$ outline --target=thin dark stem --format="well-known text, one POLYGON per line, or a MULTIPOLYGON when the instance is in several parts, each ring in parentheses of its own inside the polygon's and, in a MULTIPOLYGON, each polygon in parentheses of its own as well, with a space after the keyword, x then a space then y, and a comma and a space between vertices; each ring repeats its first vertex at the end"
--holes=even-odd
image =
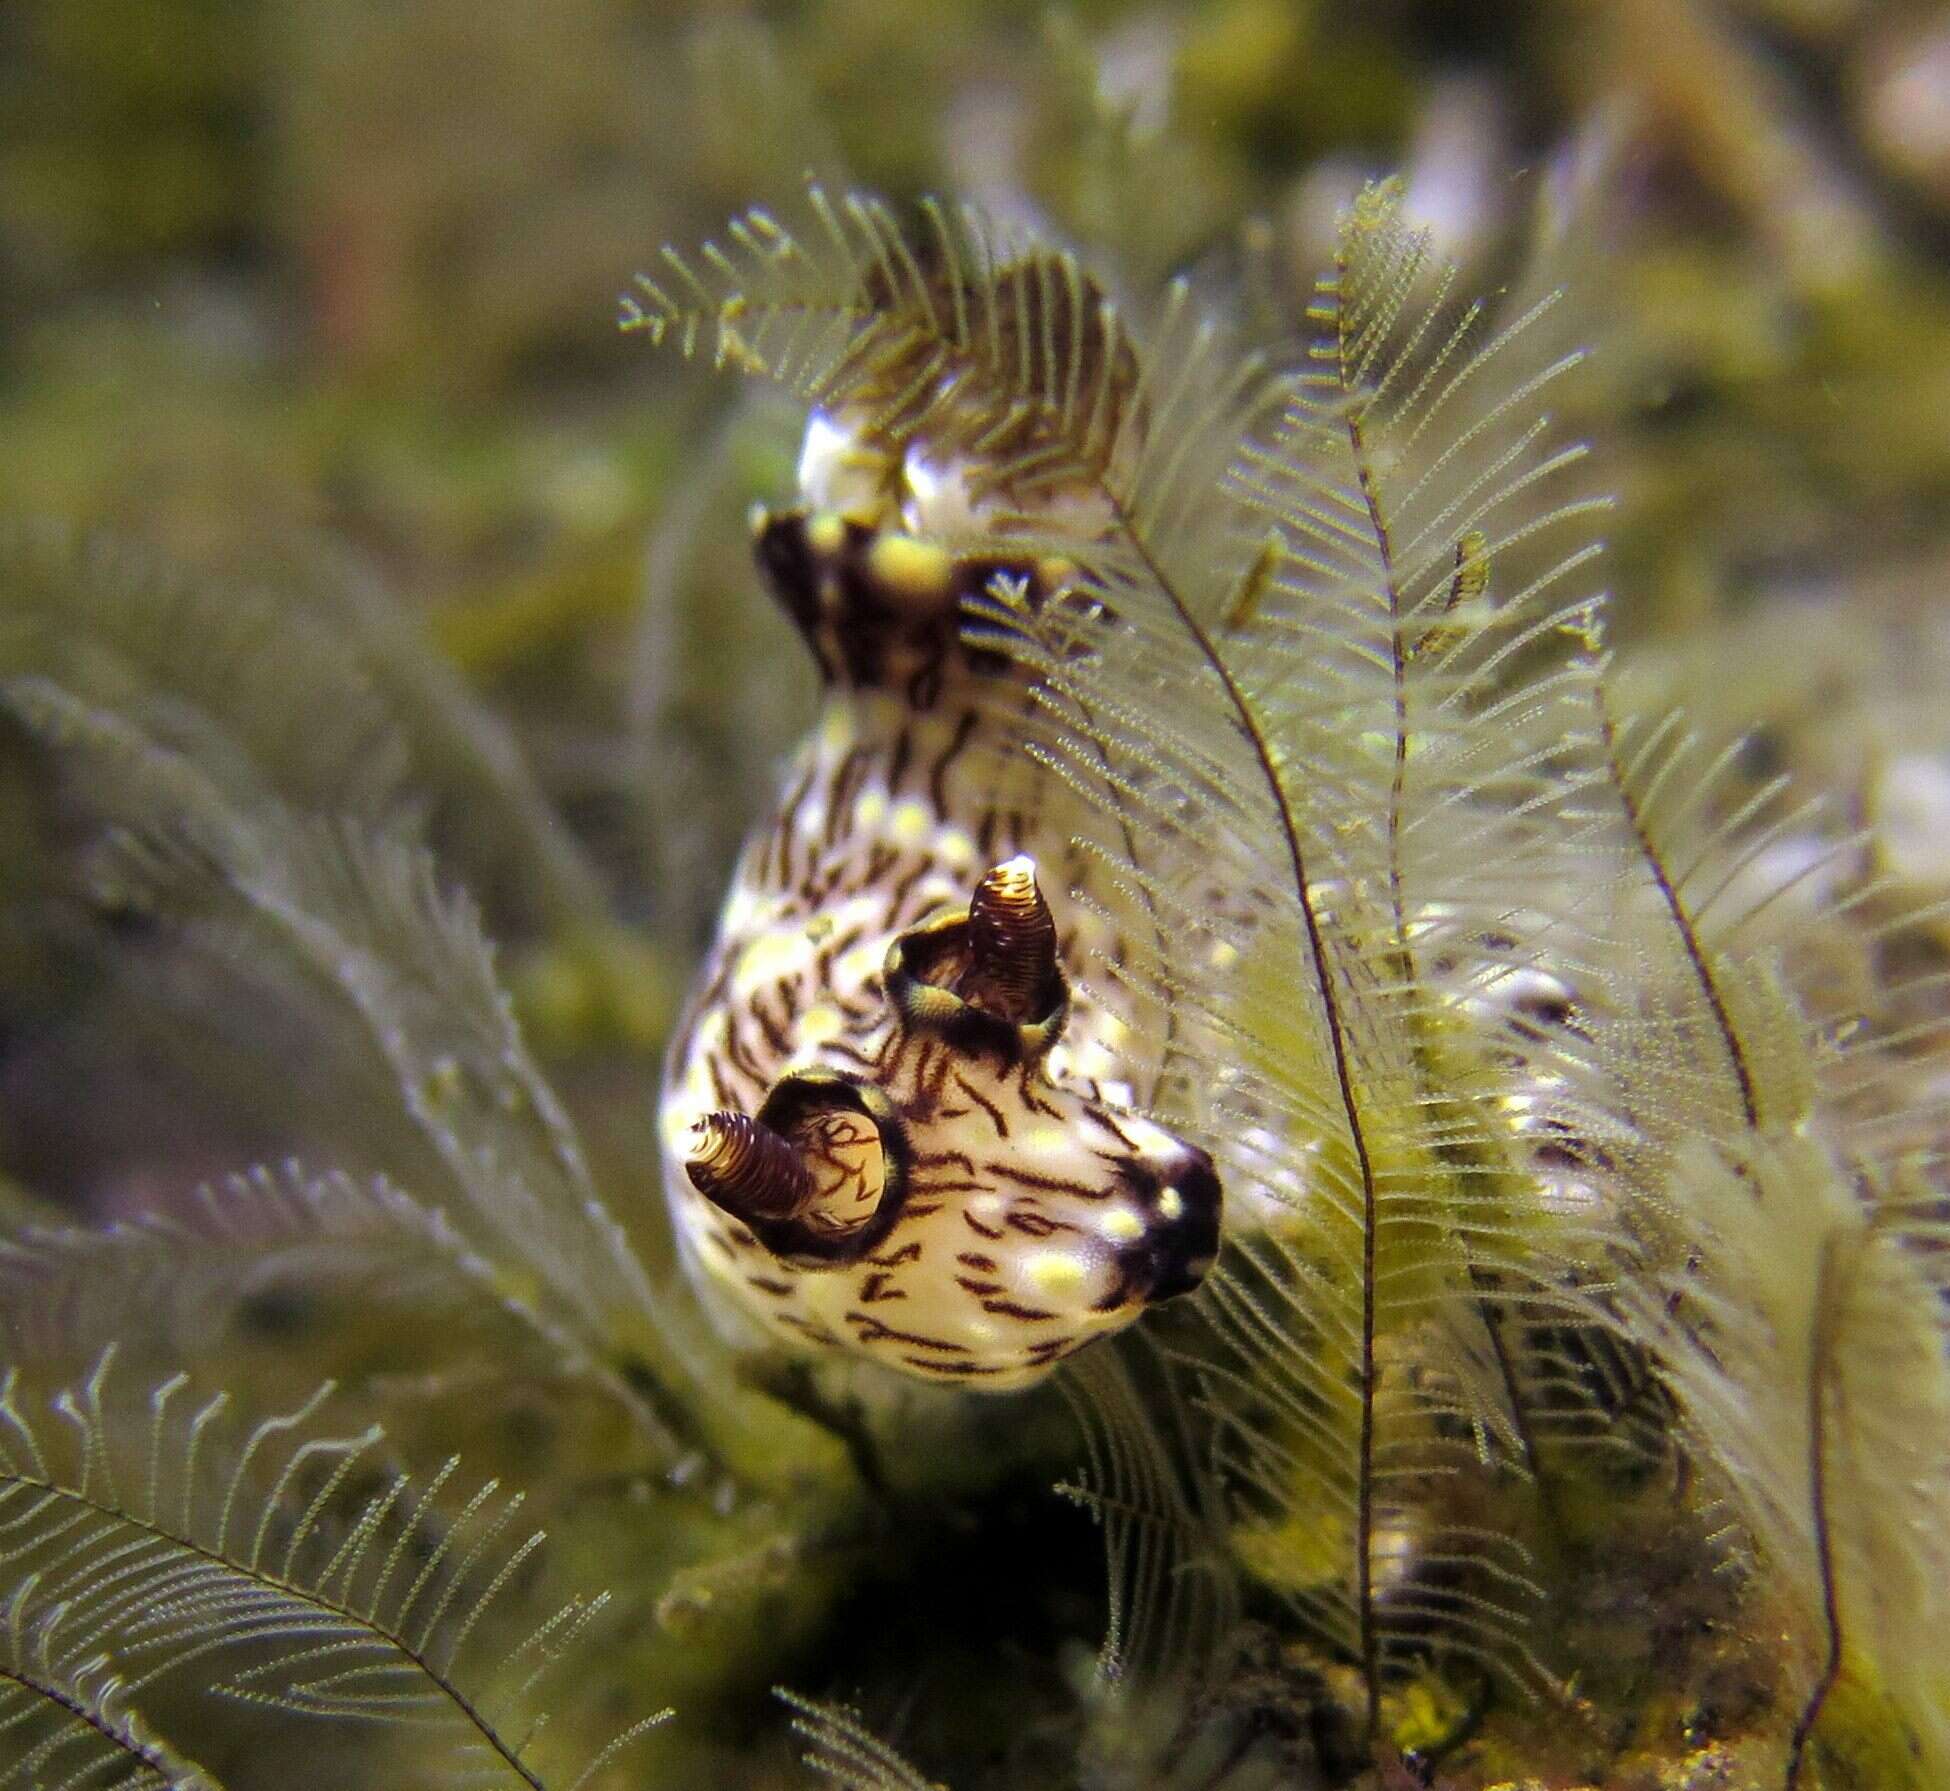
POLYGON ((1478 1296, 1477 1301, 1510 1406, 1512 1423, 1525 1465, 1532 1476, 1545 1515, 1555 1532, 1563 1529, 1554 1483, 1545 1473, 1529 1407, 1505 1333, 1506 1320, 1494 1297, 1499 1291, 1494 1276, 1474 1264, 1469 1271, 1478 1296))
POLYGON ((32 1695, 40 1697, 96 1733, 116 1749, 173 1784, 182 1767, 182 1762, 172 1763, 160 1748, 140 1742, 106 1722, 83 1700, 51 1680, 44 1682, 19 1669, 0 1667, 0 1679, 14 1682, 32 1695))
MULTIPOLYGON (((1390 618, 1392 687, 1395 722, 1394 761, 1388 813, 1388 874, 1398 962, 1397 972, 1403 988, 1413 988, 1413 964, 1409 951, 1400 853, 1401 815, 1405 786, 1408 739, 1406 678, 1407 654, 1402 625, 1402 596, 1394 568, 1392 540, 1367 448, 1360 408, 1350 405, 1343 418, 1359 487, 1376 544, 1390 618)), ((1341 345, 1341 377, 1344 388, 1349 380, 1344 339, 1341 345)))
POLYGON ((529 1769, 471 1700, 419 1649, 375 1619, 342 1602, 261 1569, 247 1567, 184 1536, 47 1479, 16 1472, 3 1477, 71 1500, 113 1522, 126 1526, 229 1571, 274 1588, 370 1633, 397 1651, 423 1673, 494 1753, 532 1791, 546 1791, 542 1781, 529 1769))
MULTIPOLYGON (((1166 961, 1165 934, 1152 885, 1143 872, 1135 829, 1121 807, 1113 802, 1126 860, 1133 871, 1140 899, 1146 911, 1160 963, 1166 961)), ((1179 1022, 1175 1002, 1165 1006, 1158 1067, 1146 1095, 1145 1106, 1154 1107, 1171 1074, 1178 1051, 1179 1022)), ((1115 795, 1114 770, 1106 738, 1086 700, 1074 690, 1065 693, 1078 712, 1082 731, 1089 740, 1103 774, 1106 796, 1115 795)))
MULTIPOLYGON (((1410 649, 1404 635, 1403 598, 1394 563, 1393 543, 1365 435, 1362 409, 1351 404, 1344 416, 1344 428, 1376 546, 1390 617, 1392 685, 1395 720, 1394 760, 1388 810, 1389 880, 1400 984, 1405 990, 1417 987, 1417 972, 1407 930, 1400 844, 1409 736, 1406 679, 1410 649)), ((1503 1329, 1503 1318, 1493 1305, 1493 1279, 1473 1262, 1470 1272, 1525 1461, 1534 1478, 1548 1519, 1559 1528, 1554 1494, 1544 1477, 1531 1428, 1527 1405, 1503 1329)), ((1350 383, 1343 315, 1339 365, 1344 389, 1350 383)), ((1453 605, 1458 583, 1452 581, 1450 598, 1453 605)))
POLYGON ((1626 779, 1618 751, 1614 724, 1601 687, 1594 682, 1594 698, 1609 772, 1634 840, 1679 934, 1696 979, 1720 1035, 1736 1084, 1747 1129, 1759 1129, 1758 1101, 1752 1071, 1696 929, 1678 894, 1626 779))
POLYGON ((1808 1741, 1841 1671, 1843 1643, 1827 1496, 1826 1461, 1826 1366, 1832 1345, 1831 1283, 1834 1266, 1834 1239, 1825 1242, 1816 1279, 1816 1300, 1807 1393, 1808 1453, 1811 1523, 1821 1586, 1826 1649, 1822 1670, 1800 1714, 1791 1738, 1783 1782, 1785 1791, 1796 1791, 1808 1741))
POLYGON ((1376 1275, 1377 1184, 1354 1083, 1344 1017, 1330 971, 1322 928, 1313 901, 1302 842, 1271 747, 1250 701, 1207 630, 1143 540, 1120 501, 1111 496, 1120 529, 1218 678, 1271 796, 1307 937, 1312 972, 1322 1004, 1338 1092, 1346 1117, 1362 1191, 1361 1417, 1359 1455, 1356 1566, 1360 1650, 1366 1697, 1365 1722, 1370 1738, 1379 1727, 1379 1653, 1372 1584, 1373 1478, 1376 1380, 1376 1275))

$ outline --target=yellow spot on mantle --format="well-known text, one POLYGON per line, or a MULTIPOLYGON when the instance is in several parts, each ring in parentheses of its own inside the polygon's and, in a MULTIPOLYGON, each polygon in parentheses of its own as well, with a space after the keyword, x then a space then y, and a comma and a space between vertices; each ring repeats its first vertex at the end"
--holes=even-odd
POLYGON ((903 595, 921 599, 945 592, 953 564, 949 555, 939 547, 911 536, 889 533, 877 537, 870 551, 869 569, 872 574, 903 595))
POLYGON ((808 1007, 800 1018, 799 1028, 802 1045, 817 1046, 838 1035, 843 1028, 844 1019, 839 1009, 831 1003, 820 1002, 808 1007))
POLYGON ((1086 1281, 1086 1268, 1073 1255, 1060 1252, 1044 1252, 1032 1256, 1026 1264, 1028 1277, 1040 1292, 1054 1296, 1062 1296, 1076 1293, 1086 1281))
POLYGON ((857 989, 881 969, 886 955, 885 941, 879 938, 871 938, 839 955, 834 961, 832 974, 834 984, 842 991, 857 989))
POLYGON ((1130 1242, 1142 1235, 1143 1225, 1138 1216, 1127 1209, 1117 1208, 1105 1214, 1099 1224, 1099 1229, 1104 1236, 1114 1242, 1130 1242))
POLYGON ((814 945, 802 931, 775 931, 759 935, 740 953, 732 980, 734 993, 741 998, 787 977, 802 973, 814 958, 814 945))
POLYGON ((835 704, 828 707, 819 724, 818 736, 821 749, 828 753, 843 752, 853 744, 856 732, 854 720, 845 707, 835 704))
POLYGON ((928 838, 933 826, 932 815, 927 806, 917 799, 907 798, 893 805, 888 832, 894 843, 903 847, 918 847, 928 838))

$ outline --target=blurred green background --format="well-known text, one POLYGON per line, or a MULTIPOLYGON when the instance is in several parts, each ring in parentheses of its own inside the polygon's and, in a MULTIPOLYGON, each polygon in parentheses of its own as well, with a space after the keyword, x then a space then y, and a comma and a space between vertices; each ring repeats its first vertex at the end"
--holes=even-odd
MULTIPOLYGON (((626 0, 148 0, 11 0, 0 12, 0 512, 108 528, 171 565, 297 592, 333 625, 398 628, 440 834, 487 908, 532 1033, 554 1061, 632 1114, 741 828, 810 697, 803 667, 750 588, 742 510, 790 486, 794 411, 616 334, 616 295, 665 239, 693 240, 813 171, 902 197, 952 190, 1028 218, 1096 253, 1128 291, 1193 270, 1267 331, 1292 327, 1340 203, 1367 172, 1405 170, 1413 206, 1483 288, 1516 280, 1544 215, 1569 338, 1598 351, 1571 400, 1619 505, 1611 535, 1620 632, 1642 690, 1682 696, 1716 725, 1755 720, 1755 768, 1787 763, 1885 823, 1904 875, 1950 892, 1950 777, 1943 760, 1950 568, 1950 24, 1939 7, 1858 0, 1257 0, 1072 6, 854 0, 748 8, 626 0), (606 906, 624 925, 591 948, 580 922, 606 906)), ((71 1077, 96 1062, 48 1019, 67 1005, 16 952, 7 962, 0 1157, 24 1181, 110 1209, 154 1191, 155 1129, 76 1110, 71 1077)), ((186 1128, 191 1168, 229 1161, 235 1143, 186 1128)))
MULTIPOLYGON (((1562 281, 1556 337, 1594 351, 1563 401, 1617 504, 1607 535, 1628 701, 1682 700, 1708 729, 1748 728, 1747 774, 1792 770, 1851 816, 1880 824, 1884 865, 1914 898, 1950 896, 1950 16, 1899 0, 1225 0, 1072 6, 858 0, 742 7, 621 0, 0 0, 0 516, 101 529, 198 588, 270 591, 337 638, 405 724, 415 793, 446 869, 480 898, 526 1033, 573 1110, 606 1197, 655 1267, 660 1246, 651 1106, 663 1033, 713 919, 730 856, 812 699, 810 668, 749 571, 746 506, 790 494, 800 418, 794 406, 617 334, 617 296, 666 239, 688 244, 815 174, 905 199, 962 194, 1080 246, 1124 297, 1190 272, 1264 338, 1295 330, 1342 204, 1368 175, 1393 169, 1474 290, 1562 281)), ((418 1183, 394 1088, 369 1092, 290 992, 220 958, 187 972, 122 915, 107 936, 63 925, 62 813, 8 737, 0 745, 0 1171, 22 1195, 109 1215, 168 1205, 199 1180, 290 1153, 418 1183)), ((751 1623, 748 1700, 806 1632, 908 1668, 904 1586, 817 1630, 846 1573, 767 1512, 650 1501, 609 1408, 536 1372, 499 1401, 419 1368, 426 1339, 375 1334, 358 1299, 347 1301, 412 1457, 525 1473, 546 1457, 572 1566, 655 1599, 656 1694, 701 1703, 717 1657, 689 1636, 716 1599, 751 1623)), ((1069 1559, 1044 1589, 1051 1634, 1094 1634, 1101 1576, 1085 1519, 1052 1528, 1046 1487, 1069 1430, 1029 1404, 994 1408, 975 1460, 1034 1468, 983 1521, 1069 1559)), ((269 1306, 239 1373, 314 1377, 333 1362, 277 1354, 308 1316, 269 1306)), ((925 1671, 961 1691, 1014 1611, 971 1624, 965 1659, 935 1636, 925 1671)), ((988 1672, 997 1725, 1025 1728, 1017 1674, 988 1672)), ((986 1555, 932 1569, 995 1593, 986 1555)))

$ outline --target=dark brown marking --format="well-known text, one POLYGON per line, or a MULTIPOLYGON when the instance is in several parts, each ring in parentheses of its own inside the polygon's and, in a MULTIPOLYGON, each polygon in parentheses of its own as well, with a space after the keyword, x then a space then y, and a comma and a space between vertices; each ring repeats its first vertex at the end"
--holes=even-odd
POLYGON ((826 1326, 789 1311, 774 1315, 774 1322, 787 1324, 820 1344, 837 1347, 842 1345, 842 1340, 826 1326))
POLYGON ((931 1114, 941 1107, 948 1078, 955 1073, 955 1056, 944 1044, 936 1055, 928 1059, 925 1069, 917 1071, 918 1097, 924 1103, 931 1114))
POLYGON ((946 1050, 938 1040, 929 1036, 924 1036, 912 1059, 911 1072, 916 1091, 914 1110, 908 1117, 915 1119, 927 1118, 934 1103, 926 1100, 926 1087, 936 1055, 946 1050))
POLYGON ((1004 1299, 985 1298, 981 1302, 982 1309, 986 1312, 1022 1321, 1039 1323, 1053 1320, 1057 1315, 1051 1311, 1026 1306, 1004 1299))
POLYGON ((809 763, 785 800, 768 846, 768 859, 772 845, 777 847, 777 867, 773 875, 774 886, 782 889, 790 887, 792 880, 791 869, 792 841, 799 809, 809 794, 816 772, 816 764, 809 763))
POLYGON ((727 1013, 727 1021, 722 1049, 729 1064, 741 1074, 754 1081, 765 1081, 764 1072, 750 1053, 739 1031, 737 1011, 731 1008, 727 1013))
POLYGON ((907 681, 906 696, 909 707, 918 713, 931 710, 940 697, 945 683, 946 648, 937 641, 932 652, 907 681))
POLYGON ((1059 1109, 1036 1093, 1032 1085, 1033 1066, 1025 1065, 1018 1083, 1018 1091, 1025 1105, 1041 1116, 1061 1121, 1065 1117, 1059 1109))
MULTIPOLYGON (((1017 1211, 1006 1215, 1005 1226, 1030 1237, 1045 1238, 1061 1232, 1079 1232, 1081 1228, 1034 1212, 1017 1211)), ((999 1238, 1000 1232, 989 1235, 999 1238)))
POLYGON ((1009 1127, 1001 1109, 983 1095, 958 1073, 956 1077, 957 1086, 986 1113, 1000 1138, 1006 1140, 1009 1135, 1009 1127))
POLYGON ((890 920, 897 918, 915 886, 934 870, 933 859, 924 856, 909 868, 889 892, 888 913, 890 920))
POLYGON ((960 1151, 917 1152, 911 1158, 911 1166, 916 1169, 947 1165, 959 1168, 972 1177, 976 1174, 977 1167, 972 1158, 960 1151))
POLYGON ((844 1316, 847 1323, 856 1327, 856 1341, 862 1344, 885 1341, 905 1344, 915 1348, 960 1355, 971 1353, 966 1346, 921 1334, 901 1331, 862 1311, 850 1308, 844 1316))
POLYGON ((789 1015, 785 1021, 774 1018, 765 1006, 761 995, 755 994, 749 1003, 749 1010, 765 1039, 766 1043, 776 1056, 783 1058, 791 1054, 792 1044, 789 1032, 789 1015))
POLYGON ((864 925, 857 923, 832 938, 821 948, 815 963, 815 974, 822 987, 830 987, 834 962, 862 940, 866 931, 864 925))
POLYGON ((999 1269, 995 1259, 984 1254, 972 1252, 957 1253, 956 1261, 964 1265, 984 1272, 993 1273, 999 1269))
POLYGON ((734 954, 727 948, 724 952, 697 1004, 697 1014, 700 1019, 706 1012, 728 999, 734 954))
POLYGON ((1111 1188, 1097 1188, 1085 1183, 1065 1178, 1047 1176, 1004 1164, 989 1162, 980 1166, 983 1170, 997 1178, 1041 1191, 1067 1195, 1087 1201, 1098 1201, 1110 1198, 1113 1192, 1111 1188))
POLYGON ((953 762, 964 751, 978 724, 978 717, 974 710, 964 710, 958 718, 954 731, 947 746, 930 766, 928 777, 928 794, 938 825, 945 825, 949 818, 946 785, 947 773, 953 762))
POLYGON ((872 1069, 877 1061, 844 1038, 835 1038, 827 1041, 821 1049, 843 1057, 865 1069, 872 1069))
POLYGON ((823 908, 831 901, 845 878, 847 865, 842 861, 827 861, 819 866, 809 863, 804 881, 796 894, 798 901, 807 909, 823 908))
POLYGON ((1132 1255, 1120 1254, 1116 1259, 1116 1276, 1111 1288, 1093 1304, 1093 1311, 1113 1311, 1129 1303, 1135 1292, 1136 1285, 1132 1272, 1132 1255))
POLYGON ((864 1305, 908 1298, 905 1290, 887 1286, 893 1277, 885 1270, 875 1269, 867 1275, 859 1291, 859 1297, 864 1305))
POLYGON ((849 822, 857 786, 871 765, 872 755, 868 747, 855 745, 844 754, 832 782, 821 834, 822 847, 830 852, 836 844, 842 827, 849 822))

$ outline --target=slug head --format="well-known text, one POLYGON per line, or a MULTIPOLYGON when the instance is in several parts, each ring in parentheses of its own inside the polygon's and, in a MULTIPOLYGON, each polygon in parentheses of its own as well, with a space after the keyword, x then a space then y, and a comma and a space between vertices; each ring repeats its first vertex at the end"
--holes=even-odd
POLYGON ((834 1341, 909 1372, 986 1387, 1022 1385, 1092 1338, 1123 1328, 1147 1306, 1197 1288, 1219 1245, 1220 1185, 1207 1154, 1105 1097, 1097 1084, 1052 1069, 1051 1058, 1074 1014, 1054 920, 1026 856, 991 868, 966 906, 935 914, 893 939, 880 980, 886 1011, 867 1061, 788 1073, 774 1084, 756 1115, 718 1111, 697 1122, 685 1171, 701 1195, 744 1225, 779 1264, 806 1277, 805 1295, 824 1315, 834 1341))

